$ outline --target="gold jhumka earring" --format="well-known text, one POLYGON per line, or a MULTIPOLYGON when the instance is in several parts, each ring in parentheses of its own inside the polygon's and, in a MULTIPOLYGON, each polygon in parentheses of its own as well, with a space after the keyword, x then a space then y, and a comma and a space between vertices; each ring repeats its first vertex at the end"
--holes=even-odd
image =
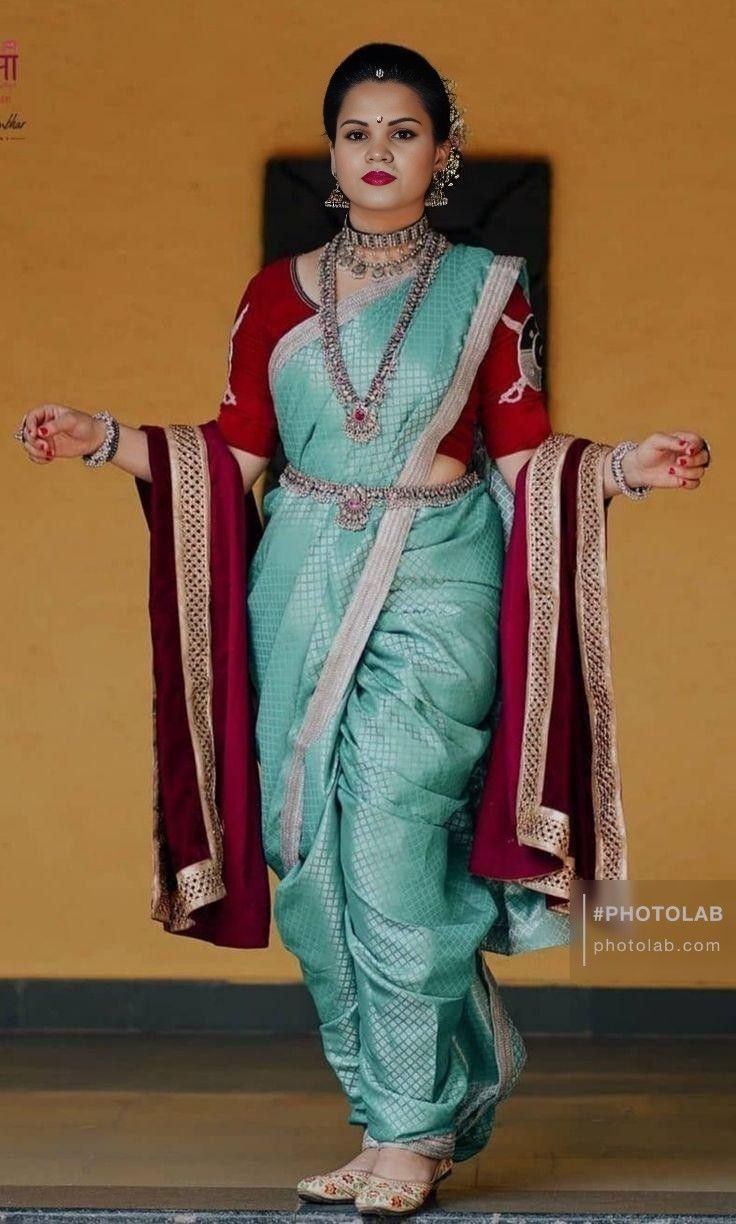
MULTIPOLYGON (((444 188, 451 187, 460 175, 460 150, 464 146, 469 130, 464 119, 465 109, 458 106, 454 80, 441 77, 450 103, 450 135, 451 149, 445 167, 433 174, 430 191, 424 201, 425 206, 440 206, 448 204, 448 199, 444 192, 444 188)), ((327 207, 350 208, 350 201, 344 194, 334 173, 335 183, 330 194, 324 202, 327 207)), ((374 74, 379 78, 383 77, 385 71, 380 67, 374 74)), ((381 122, 384 116, 377 116, 377 122, 381 122)))

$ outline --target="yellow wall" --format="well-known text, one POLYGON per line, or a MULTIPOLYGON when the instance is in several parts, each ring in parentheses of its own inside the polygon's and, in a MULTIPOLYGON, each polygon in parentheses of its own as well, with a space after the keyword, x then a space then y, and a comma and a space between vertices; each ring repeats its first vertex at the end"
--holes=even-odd
MULTIPOLYGON (((274 981, 298 979, 298 965, 274 939, 268 951, 235 952, 165 935, 148 917, 150 844, 150 652, 147 617, 147 533, 131 478, 113 468, 90 472, 80 462, 32 466, 11 436, 23 412, 45 401, 111 411, 127 423, 201 421, 215 414, 223 384, 230 322, 244 283, 260 263, 262 166, 267 156, 324 154, 320 98, 332 68, 353 47, 376 38, 413 44, 455 81, 475 137, 467 153, 547 156, 554 166, 550 342, 554 427, 611 442, 659 430, 695 429, 713 444, 714 470, 699 493, 657 493, 641 506, 618 498, 611 508, 609 553, 617 711, 633 877, 718 879, 733 872, 733 496, 735 255, 732 57, 736 24, 731 0, 544 0, 466 3, 373 0, 368 6, 226 0, 133 0, 111 5, 98 0, 5 0, 0 35, 21 44, 22 74, 11 106, 27 120, 23 141, 0 141, 3 328, 3 494, 6 500, 3 786, 0 976, 181 977, 274 981)), ((493 962, 503 981, 567 982, 567 954, 561 949, 493 962)))

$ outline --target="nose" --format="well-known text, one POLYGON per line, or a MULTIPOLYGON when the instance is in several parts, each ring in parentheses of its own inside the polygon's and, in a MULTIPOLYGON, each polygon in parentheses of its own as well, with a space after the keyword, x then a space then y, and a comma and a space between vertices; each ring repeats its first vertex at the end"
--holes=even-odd
POLYGON ((390 150, 384 149, 380 143, 369 155, 368 160, 371 161, 377 159, 382 161, 387 159, 387 152, 390 157, 390 150))

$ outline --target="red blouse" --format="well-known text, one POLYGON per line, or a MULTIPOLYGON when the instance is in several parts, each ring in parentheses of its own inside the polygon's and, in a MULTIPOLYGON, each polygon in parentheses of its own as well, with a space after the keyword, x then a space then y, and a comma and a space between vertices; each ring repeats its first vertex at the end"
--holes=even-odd
MULTIPOLYGON (((479 418, 486 451, 493 458, 535 447, 552 432, 541 384, 541 338, 528 300, 517 280, 502 315, 493 332, 459 419, 438 445, 438 452, 456 457, 467 465, 471 458, 475 421, 479 418)), ((272 458, 278 442, 278 425, 268 380, 268 362, 274 346, 287 331, 317 312, 319 306, 306 296, 296 274, 296 256, 285 256, 268 263, 250 279, 238 305, 230 336, 227 385, 220 404, 217 426, 227 444, 263 457, 272 458)))

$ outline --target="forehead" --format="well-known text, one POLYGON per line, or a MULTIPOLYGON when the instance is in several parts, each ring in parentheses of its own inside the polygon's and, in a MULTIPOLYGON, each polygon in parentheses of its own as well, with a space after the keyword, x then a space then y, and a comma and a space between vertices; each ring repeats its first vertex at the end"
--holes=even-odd
POLYGON ((340 108, 339 115, 368 120, 376 113, 390 113, 389 117, 412 116, 420 120, 425 117, 425 112, 419 97, 412 88, 400 82, 375 80, 362 82, 353 86, 347 91, 340 108))

